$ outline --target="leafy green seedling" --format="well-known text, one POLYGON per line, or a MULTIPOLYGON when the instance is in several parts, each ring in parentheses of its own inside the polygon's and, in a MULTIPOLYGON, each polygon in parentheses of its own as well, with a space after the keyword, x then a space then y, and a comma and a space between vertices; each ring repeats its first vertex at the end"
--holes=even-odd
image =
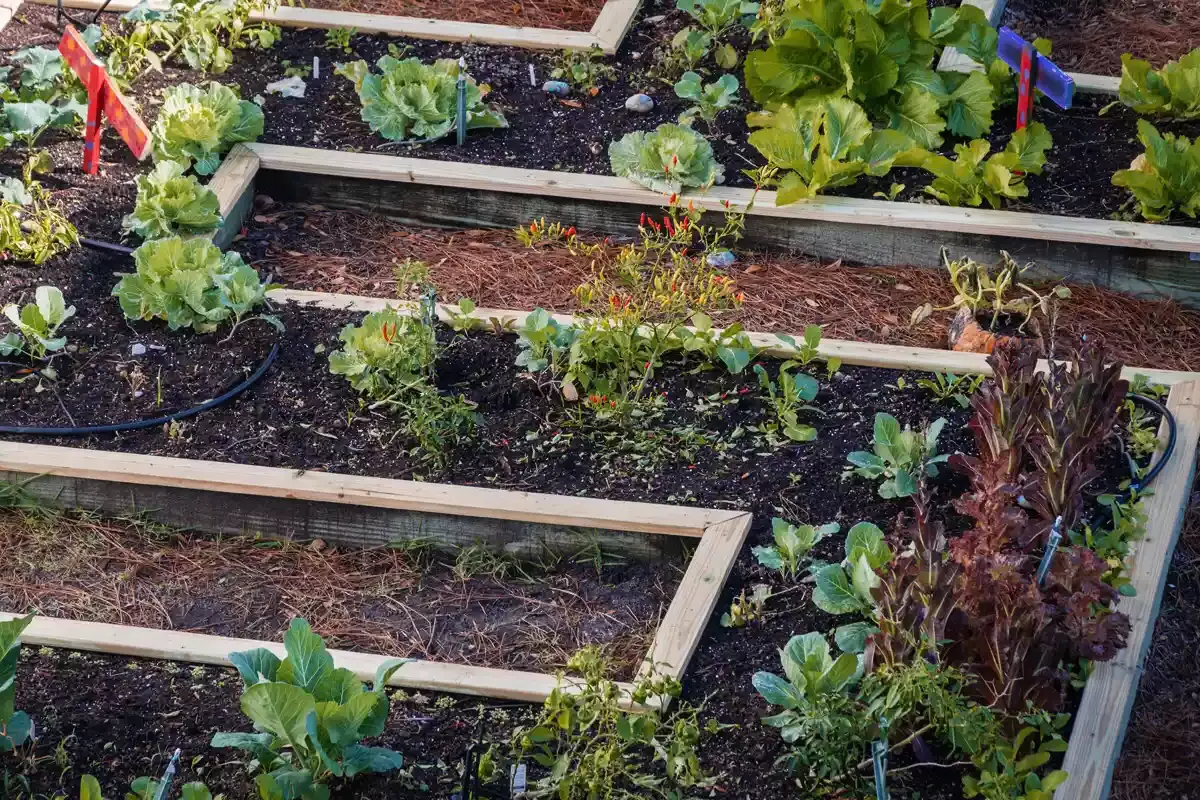
POLYGON ((786 361, 780 366, 778 382, 773 381, 761 365, 757 364, 753 368, 760 385, 767 393, 766 401, 774 412, 776 422, 763 426, 768 434, 779 433, 795 443, 816 440, 817 434, 815 427, 798 422, 798 412, 806 410, 818 410, 809 403, 817 396, 819 389, 818 381, 806 373, 789 371, 799 365, 794 361, 786 361))
POLYGON ((794 579, 798 574, 801 561, 806 557, 813 547, 826 536, 838 532, 840 526, 836 523, 831 523, 817 527, 810 525, 796 525, 776 516, 772 521, 772 531, 775 544, 768 546, 755 546, 752 551, 759 563, 768 568, 780 571, 787 578, 794 579))
POLYGON ((970 406, 970 396, 982 385, 983 375, 967 376, 955 375, 949 372, 934 372, 932 378, 919 378, 916 382, 918 386, 931 392, 936 400, 940 402, 954 402, 964 409, 970 406))
POLYGON ((813 594, 813 602, 824 612, 837 615, 855 612, 870 612, 874 605, 872 592, 881 582, 877 572, 891 561, 892 553, 885 541, 883 533, 877 526, 868 522, 860 522, 849 530, 845 543, 845 558, 841 563, 823 565, 814 570, 816 584, 813 594))
POLYGON ((936 454, 937 439, 946 422, 945 418, 939 418, 922 431, 913 431, 907 426, 902 430, 898 421, 889 414, 880 411, 875 416, 873 446, 874 452, 854 451, 847 456, 849 465, 847 472, 871 479, 884 478, 878 490, 880 496, 887 499, 908 497, 916 493, 920 472, 923 468, 929 477, 937 476, 937 465, 946 461, 949 456, 936 454))
POLYGON ((730 74, 723 75, 717 80, 703 85, 700 75, 693 71, 688 71, 674 86, 676 94, 679 98, 692 101, 694 105, 681 114, 679 120, 681 124, 691 125, 698 116, 712 127, 722 110, 729 108, 737 101, 739 88, 738 78, 730 74))
POLYGON ((855 654, 843 653, 834 659, 829 645, 823 635, 815 631, 792 637, 779 654, 785 677, 763 671, 757 672, 752 679, 753 686, 768 703, 784 710, 762 721, 769 726, 779 728, 785 742, 794 742, 801 732, 799 712, 820 696, 840 692, 858 678, 861 669, 860 660, 855 654))
POLYGON ((693 19, 714 37, 719 37, 730 28, 739 23, 748 28, 760 8, 759 2, 748 2, 744 0, 677 0, 676 7, 690 15, 693 19))
POLYGON ((58 329, 77 312, 74 306, 67 306, 61 290, 52 286, 39 286, 35 292, 35 301, 24 305, 10 304, 3 307, 3 314, 17 328, 17 332, 8 334, 0 340, 0 356, 22 353, 35 360, 44 360, 48 354, 60 351, 67 345, 67 339, 57 335, 58 329))

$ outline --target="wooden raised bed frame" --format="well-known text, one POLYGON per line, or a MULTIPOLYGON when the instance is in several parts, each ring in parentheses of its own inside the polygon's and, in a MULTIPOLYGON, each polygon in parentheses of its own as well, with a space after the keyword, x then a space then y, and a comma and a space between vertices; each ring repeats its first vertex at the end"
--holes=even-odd
MULTIPOLYGON (((1067 73, 1074 80, 1077 91, 1094 94, 1117 94, 1119 89, 1120 76, 1107 76, 1084 73, 1067 73)), ((969 72, 981 68, 978 64, 954 48, 946 48, 938 65, 939 70, 969 72)), ((999 23, 1005 9, 1007 0, 963 0, 963 5, 970 5, 980 8, 994 27, 999 27, 999 23)))
MULTIPOLYGON (((1036 261, 1042 274, 1108 287, 1139 296, 1168 296, 1196 308, 1200 303, 1200 237, 1198 228, 829 196, 778 208, 773 192, 715 186, 706 192, 683 195, 704 209, 748 211, 743 246, 796 252, 857 263, 911 265, 941 269, 941 248, 989 263, 1004 249, 1018 259, 1036 261)), ((281 201, 295 201, 372 211, 407 222, 437 226, 514 227, 542 217, 581 229, 619 235, 635 235, 640 212, 660 210, 666 198, 619 177, 492 166, 255 143, 235 146, 210 183, 221 199, 227 223, 216 239, 226 245, 240 228, 257 192, 281 201)))
MULTIPOLYGON (((642 0, 607 0, 589 32, 503 25, 338 11, 281 5, 275 12, 251 15, 251 21, 263 21, 287 27, 336 29, 353 27, 360 33, 510 46, 533 49, 561 49, 587 51, 597 47, 605 54, 615 54, 632 25, 642 0)), ((63 5, 68 8, 94 10, 104 5, 104 0, 63 0, 63 5)), ((112 0, 107 7, 108 12, 126 12, 136 6, 138 0, 112 0)), ((56 5, 57 0, 29 0, 44 5, 56 5)), ((10 4, 14 0, 0 0, 10 4)), ((0 23, 4 13, 0 9, 0 23)))

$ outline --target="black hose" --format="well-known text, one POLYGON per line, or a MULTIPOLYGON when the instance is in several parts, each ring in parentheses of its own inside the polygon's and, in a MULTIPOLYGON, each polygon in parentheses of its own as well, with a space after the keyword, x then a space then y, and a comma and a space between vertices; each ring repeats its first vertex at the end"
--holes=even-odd
POLYGON ((1144 489, 1161 473, 1172 455, 1177 443, 1177 423, 1173 414, 1161 403, 1151 398, 1137 394, 1128 394, 1128 398, 1149 408, 1159 413, 1168 425, 1168 440, 1161 457, 1157 460, 1146 474, 1140 477, 1135 473, 1129 490, 1130 494, 1144 489))
POLYGON ((106 425, 83 427, 59 428, 8 426, 0 426, 0 434, 39 436, 83 436, 135 431, 157 427, 194 416, 225 404, 244 392, 260 380, 276 360, 279 350, 278 342, 272 348, 266 359, 252 375, 219 397, 189 409, 153 419, 106 425))
POLYGON ((127 246, 88 238, 81 238, 79 241, 81 245, 89 248, 127 257, 131 256, 135 249, 127 246))

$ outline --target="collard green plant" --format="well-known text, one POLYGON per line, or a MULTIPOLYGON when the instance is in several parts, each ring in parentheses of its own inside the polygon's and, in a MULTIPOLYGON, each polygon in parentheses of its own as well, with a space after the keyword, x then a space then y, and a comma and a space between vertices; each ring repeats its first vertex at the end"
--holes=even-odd
POLYGON ((260 795, 322 800, 330 795, 325 783, 333 777, 350 779, 360 774, 389 772, 402 768, 402 755, 387 748, 362 745, 364 739, 382 735, 391 705, 386 691, 388 679, 407 662, 398 659, 379 664, 372 690, 367 688, 350 670, 336 667, 322 640, 303 619, 293 619, 283 642, 288 655, 283 661, 267 649, 231 653, 229 657, 244 681, 241 710, 255 724, 255 733, 215 733, 211 746, 244 750, 252 757, 261 773, 257 779, 260 795))
POLYGON ((216 230, 221 222, 218 198, 212 190, 200 184, 194 176, 185 175, 186 166, 175 161, 160 161, 152 172, 137 177, 137 196, 134 211, 123 219, 123 229, 145 240, 177 236, 202 235, 216 230))
POLYGON ((877 412, 874 423, 873 452, 853 451, 846 457, 850 465, 848 472, 870 479, 884 478, 878 490, 880 496, 888 499, 908 497, 915 493, 922 472, 931 477, 937 475, 937 465, 946 461, 949 456, 936 454, 937 440, 947 420, 940 418, 921 431, 914 431, 906 425, 902 430, 898 421, 890 414, 877 412))
POLYGON ((776 205, 784 205, 813 198, 824 191, 854 184, 862 175, 883 176, 895 166, 914 166, 924 163, 928 154, 905 135, 895 130, 874 130, 863 108, 848 98, 834 98, 827 101, 781 106, 774 114, 753 115, 751 122, 767 126, 750 134, 749 141, 767 160, 772 169, 784 172, 778 180, 776 205))
POLYGON ((711 145, 698 133, 687 127, 664 123, 653 132, 635 131, 610 144, 608 152, 613 173, 652 190, 668 194, 678 193, 685 188, 709 187, 723 177, 724 167, 715 161, 711 145))
POLYGON ((747 28, 759 10, 759 3, 742 0, 677 0, 676 7, 690 15, 692 19, 715 38, 718 38, 735 25, 740 24, 747 28))
POLYGON ((153 155, 156 161, 175 161, 187 167, 193 167, 199 175, 210 175, 216 171, 223 155, 239 142, 255 141, 264 131, 264 117, 261 109, 253 102, 240 100, 237 91, 215 82, 211 82, 204 88, 185 83, 164 90, 164 102, 152 130, 153 155))
POLYGON ((814 570, 815 584, 812 598, 815 605, 826 613, 838 615, 857 612, 869 613, 874 606, 873 590, 880 585, 879 572, 892 560, 892 553, 885 541, 883 532, 872 523, 860 522, 851 528, 847 535, 845 543, 845 557, 842 562, 820 566, 814 570))
POLYGON ((1122 74, 1119 89, 1119 101, 1141 115, 1151 115, 1182 119, 1194 119, 1200 117, 1200 49, 1196 49, 1179 59, 1171 61, 1158 71, 1148 62, 1134 57, 1127 53, 1122 55, 1122 74))
MULTIPOLYGON (((0 103, 3 112, 0 116, 0 150, 15 139, 22 140, 31 151, 41 135, 51 129, 73 127, 86 116, 86 89, 76 78, 56 49, 41 47, 30 47, 19 50, 11 56, 11 67, 0 68, 0 103)), ((90 26, 83 36, 92 43, 100 29, 90 26)))
POLYGON ((1132 194, 1141 216, 1151 222, 1168 220, 1176 211, 1194 219, 1200 209, 1200 137, 1194 141, 1186 137, 1160 133, 1153 125, 1145 120, 1138 120, 1138 139, 1146 149, 1133 163, 1130 169, 1118 171, 1112 178, 1113 185, 1127 188, 1132 194))
MULTIPOLYGON (((376 62, 379 73, 372 72, 367 63, 361 60, 338 66, 335 71, 353 82, 362 106, 361 117, 373 131, 390 141, 421 140, 437 140, 455 130, 457 123, 457 81, 460 75, 460 63, 452 59, 441 59, 428 66, 415 57, 401 60, 386 54, 376 62)), ((508 124, 503 114, 483 101, 490 88, 486 85, 479 85, 468 75, 466 79, 466 130, 505 128, 508 124)))
POLYGON ((715 81, 703 85, 700 75, 690 70, 673 87, 678 98, 692 101, 694 105, 680 115, 680 124, 690 126, 698 116, 712 127, 721 111, 732 106, 737 101, 739 86, 738 78, 730 74, 723 75, 715 81))
POLYGON ((1000 208, 1005 199, 1019 199, 1027 196, 1029 192, 1024 179, 1025 175, 1042 173, 1046 160, 1046 151, 1054 144, 1047 128, 1042 123, 1034 122, 1024 129, 1016 131, 1003 151, 989 155, 992 147, 987 140, 977 139, 967 144, 955 145, 956 158, 952 160, 937 153, 928 153, 920 166, 934 175, 934 179, 923 191, 948 205, 977 207, 986 202, 993 208, 1000 208))
MULTIPOLYGON (((655 51, 655 60, 648 73, 651 77, 672 85, 688 71, 708 72, 700 65, 712 50, 713 36, 706 31, 690 27, 685 27, 676 33, 670 41, 655 51)), ((735 64, 727 63, 724 68, 732 68, 735 64)))
POLYGON ((3 314, 18 330, 0 338, 0 356, 6 357, 15 354, 22 354, 34 360, 43 360, 50 354, 62 351, 67 343, 66 337, 58 336, 58 329, 77 312, 75 307, 66 305, 62 292, 55 286, 39 286, 35 291, 35 301, 24 305, 8 304, 3 307, 3 314))
POLYGON ((844 97, 862 105, 869 118, 878 120, 925 149, 940 147, 946 129, 958 136, 979 136, 990 130, 994 105, 992 85, 986 76, 937 73, 932 67, 939 48, 963 45, 991 29, 980 8, 965 4, 958 8, 939 7, 929 11, 924 0, 890 0, 886 2, 846 0, 839 2, 787 2, 772 27, 772 38, 767 49, 748 53, 745 66, 746 87, 754 99, 771 111, 785 104, 797 105, 844 97))
POLYGON ((798 422, 798 416, 801 411, 816 410, 811 404, 818 394, 819 385, 816 379, 806 373, 790 371, 799 366, 798 362, 789 360, 780 365, 777 381, 772 380, 765 368, 758 364, 753 367, 761 388, 766 392, 766 400, 776 420, 760 427, 771 438, 778 438, 779 434, 792 442, 808 442, 816 439, 818 431, 812 426, 798 422))
POLYGON ((777 570, 789 579, 796 579, 801 564, 813 547, 828 535, 839 532, 840 527, 837 522, 820 526, 804 525, 796 525, 778 517, 773 517, 772 522, 773 545, 765 546, 756 546, 752 550, 758 562, 769 569, 777 570))
MULTIPOLYGON (((257 272, 245 263, 237 252, 223 253, 207 239, 170 237, 146 242, 133 252, 136 273, 123 275, 112 292, 128 320, 165 320, 171 330, 191 328, 198 333, 213 332, 222 323, 232 320, 235 328, 246 320, 246 316, 265 303, 266 291, 274 287, 262 284, 257 272)), ((279 328, 279 322, 270 317, 262 318, 279 328)))
POLYGON ((575 326, 559 324, 545 309, 538 308, 525 317, 523 324, 517 329, 519 352, 516 361, 516 366, 521 367, 532 373, 536 373, 548 370, 553 377, 561 374, 577 332, 575 326))
POLYGON ((0 622, 0 753, 12 751, 26 743, 32 734, 32 723, 27 713, 15 710, 16 671, 20 650, 20 636, 33 620, 33 614, 25 617, 0 622))
POLYGON ((778 728, 784 741, 790 743, 796 742, 804 731, 803 711, 825 695, 840 694, 860 676, 860 659, 853 653, 842 653, 835 660, 828 642, 819 632, 810 632, 802 635, 793 636, 780 652, 780 660, 784 673, 782 677, 773 673, 762 671, 755 673, 752 679, 753 686, 769 704, 780 707, 783 711, 762 720, 766 725, 778 728))

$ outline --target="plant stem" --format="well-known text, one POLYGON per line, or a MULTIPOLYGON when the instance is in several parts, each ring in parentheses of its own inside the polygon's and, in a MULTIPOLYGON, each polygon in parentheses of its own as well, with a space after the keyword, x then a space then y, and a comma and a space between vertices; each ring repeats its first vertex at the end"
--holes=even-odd
MULTIPOLYGON (((910 743, 916 738, 932 730, 934 726, 930 723, 914 732, 904 739, 897 743, 889 747, 888 752, 891 753, 905 746, 910 743)), ((869 758, 862 761, 857 765, 856 769, 861 770, 870 767, 873 763, 873 759, 869 758)))

